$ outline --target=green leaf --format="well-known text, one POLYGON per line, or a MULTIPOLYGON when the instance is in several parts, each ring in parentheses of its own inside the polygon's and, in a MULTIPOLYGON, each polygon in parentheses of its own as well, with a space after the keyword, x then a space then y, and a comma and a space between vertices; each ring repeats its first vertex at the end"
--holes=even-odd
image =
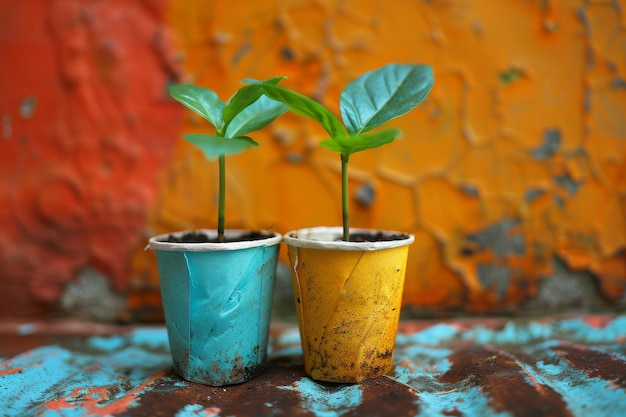
POLYGON ((200 115, 215 127, 217 133, 222 132, 223 124, 222 114, 225 104, 219 98, 215 92, 207 88, 189 84, 180 84, 178 85, 171 85, 169 88, 170 95, 176 100, 182 104, 200 115))
MULTIPOLYGON (((331 112, 320 103, 308 97, 284 87, 275 85, 265 82, 257 82, 253 85, 258 85, 262 86, 265 93, 268 97, 279 102, 283 103, 288 106, 290 110, 298 114, 312 118, 318 122, 327 132, 333 138, 344 137, 348 136, 340 120, 331 112)), ((256 82, 253 80, 246 80, 249 82, 256 82)))
MULTIPOLYGON (((251 85, 241 88, 233 95, 226 106, 224 107, 222 115, 225 129, 233 119, 247 107, 258 100, 263 95, 263 90, 261 86, 257 85, 251 85)), ((274 77, 261 82, 263 82, 275 85, 285 78, 283 75, 278 77, 274 77)))
POLYGON ((242 110, 232 121, 227 127, 225 137, 234 137, 241 136, 264 127, 273 121, 288 110, 288 107, 282 103, 272 100, 265 96, 261 96, 257 101, 242 110))
POLYGON ((382 146, 393 141, 396 137, 400 136, 401 132, 399 129, 391 128, 369 134, 359 135, 342 138, 329 139, 321 142, 320 145, 339 153, 344 156, 348 156, 354 153, 382 146))
POLYGON ((347 85, 340 97, 340 110, 342 118, 350 135, 357 135, 368 131, 410 111, 422 102, 431 90, 434 83, 432 68, 426 65, 412 64, 389 64, 376 70, 365 73, 347 85))
POLYGON ((258 146, 258 143, 248 137, 242 136, 238 137, 226 138, 220 136, 205 134, 184 134, 183 138, 194 145, 201 149, 205 156, 209 160, 213 160, 219 156, 224 155, 229 155, 238 153, 248 148, 258 146))

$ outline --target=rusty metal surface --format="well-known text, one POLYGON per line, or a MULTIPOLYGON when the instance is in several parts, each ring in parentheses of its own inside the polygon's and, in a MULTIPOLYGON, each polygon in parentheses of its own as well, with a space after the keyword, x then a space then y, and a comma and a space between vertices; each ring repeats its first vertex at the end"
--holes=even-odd
POLYGON ((219 416, 430 416, 434 415, 455 416, 493 415, 504 416, 596 416, 619 415, 626 409, 626 316, 601 315, 534 319, 485 319, 433 321, 405 321, 401 323, 394 359, 395 367, 389 375, 359 384, 331 384, 314 382, 303 374, 299 333, 293 325, 273 325, 269 363, 261 375, 246 383, 227 387, 213 387, 186 382, 172 372, 166 333, 164 327, 91 327, 67 331, 67 326, 52 327, 45 324, 0 324, 0 415, 5 416, 219 416))

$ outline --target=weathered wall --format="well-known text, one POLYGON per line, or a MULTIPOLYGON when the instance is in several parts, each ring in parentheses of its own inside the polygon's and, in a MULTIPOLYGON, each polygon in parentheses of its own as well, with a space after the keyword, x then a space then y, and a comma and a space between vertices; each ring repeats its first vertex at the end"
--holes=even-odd
POLYGON ((0 163, 0 216, 2 224, 0 235, 0 260, 3 288, 0 292, 0 313, 39 314, 56 308, 66 284, 95 270, 107 277, 116 291, 125 292, 132 277, 129 258, 135 249, 143 246, 147 212, 156 202, 159 171, 171 160, 183 114, 167 97, 167 82, 176 77, 175 54, 170 45, 165 20, 165 2, 145 1, 59 1, 31 0, 18 2, 0 1, 0 116, 2 120, 0 163))
MULTIPOLYGON (((401 229, 417 234, 410 256, 404 302, 422 314, 455 310, 480 312, 625 306, 626 300, 626 8, 624 1, 545 0, 463 1, 457 0, 399 1, 318 1, 241 0, 234 9, 228 1, 187 0, 125 1, 32 0, 25 2, 0 1, 0 112, 2 117, 0 210, 3 227, 0 236, 3 296, 21 314, 55 308, 65 290, 64 305, 79 310, 81 299, 67 294, 92 282, 110 281, 122 298, 129 296, 125 315, 137 319, 158 317, 158 290, 154 254, 142 250, 148 235, 215 224, 216 167, 179 139, 181 133, 202 128, 200 121, 165 97, 168 81, 188 81, 210 86, 225 100, 238 87, 240 79, 288 75, 286 83, 334 108, 345 84, 360 73, 390 62, 424 62, 434 66, 436 83, 430 97, 419 109, 393 123, 404 131, 403 139, 381 149, 351 157, 353 226, 401 229)), ((271 228, 280 232, 306 226, 340 224, 338 157, 317 145, 325 135, 312 123, 288 114, 257 136, 262 147, 228 159, 227 227, 271 228)))

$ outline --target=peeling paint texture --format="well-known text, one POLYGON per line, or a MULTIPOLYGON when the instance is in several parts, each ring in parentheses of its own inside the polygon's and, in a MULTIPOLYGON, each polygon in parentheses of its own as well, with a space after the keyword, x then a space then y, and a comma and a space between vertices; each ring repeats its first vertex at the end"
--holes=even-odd
MULTIPOLYGON (((217 204, 217 167, 180 139, 181 133, 205 130, 207 124, 166 97, 168 82, 192 82, 211 87, 226 101, 244 79, 287 75, 284 84, 323 102, 338 114, 339 91, 357 75, 390 62, 419 62, 433 65, 436 85, 428 99, 413 112, 391 123, 403 131, 402 139, 374 151, 355 154, 351 159, 352 226, 403 230, 417 236, 409 255, 403 304, 417 314, 517 312, 521 310, 570 308, 623 309, 626 305, 626 59, 626 3, 622 0, 520 1, 396 0, 391 8, 384 0, 240 0, 235 8, 223 0, 154 0, 122 1, 34 0, 0 3, 0 217, 1 313, 40 317, 56 310, 66 284, 76 281, 81 270, 90 267, 109 279, 115 291, 128 298, 128 309, 119 318, 128 320, 159 319, 158 279, 154 254, 142 250, 149 235, 189 229, 215 227, 217 204), (589 277, 588 293, 576 298, 553 290, 549 280, 582 275, 589 277)), ((289 113, 255 136, 261 147, 228 159, 227 228, 271 229, 283 233, 296 228, 340 224, 340 159, 319 144, 327 135, 311 121, 289 113)))
MULTIPOLYGON (((411 231, 417 237, 410 254, 403 302, 418 314, 428 314, 458 309, 472 313, 569 308, 623 308, 626 291, 626 143, 626 94, 619 81, 625 79, 626 59, 622 48, 626 33, 623 3, 602 1, 536 2, 504 1, 397 1, 389 8, 382 1, 243 2, 241 12, 200 1, 172 1, 172 28, 181 35, 177 47, 185 51, 184 72, 188 79, 217 88, 225 96, 245 77, 264 79, 279 73, 290 76, 284 83, 315 98, 337 111, 338 95, 347 82, 364 71, 392 61, 426 62, 434 66, 436 84, 428 100, 415 111, 393 123, 404 131, 403 139, 372 152, 356 154, 351 159, 352 226, 411 231), (553 291, 553 303, 532 303, 533 297, 553 290, 545 284, 558 275, 557 264, 571 275, 588 274, 591 291, 576 303, 553 291)), ((287 114, 259 136, 261 148, 231 159, 230 226, 271 228, 284 232, 300 227, 341 224, 338 156, 317 145, 326 135, 306 119, 287 114)), ((162 230, 204 223, 206 212, 215 212, 215 167, 205 163, 194 149, 182 147, 167 175, 153 227, 162 230)), ((189 115, 183 126, 187 131, 197 126, 197 120, 189 115)))
MULTIPOLYGON (((172 372, 166 332, 162 327, 143 327, 77 339, 59 338, 56 344, 39 345, 0 361, 0 414, 8 417, 30 415, 55 416, 143 416, 164 415, 181 417, 202 416, 305 416, 318 417, 353 416, 531 416, 536 417, 574 416, 587 417, 621 415, 626 406, 626 316, 573 316, 538 320, 450 320, 437 322, 413 321, 402 323, 397 339, 393 369, 388 375, 356 384, 317 383, 304 375, 298 327, 279 324, 272 329, 270 360, 263 374, 245 383, 221 388, 186 382, 172 372)), ((5 326, 0 332, 2 343, 1 357, 21 335, 5 326)), ((34 325, 33 332, 41 332, 45 327, 34 325)))
POLYGON ((131 271, 130 255, 144 245, 144 231, 150 207, 156 202, 158 167, 165 166, 173 154, 182 113, 167 97, 167 84, 177 76, 173 49, 168 44, 164 1, 135 1, 87 2, 75 0, 40 1, 2 2, 0 6, 0 61, 0 114, 4 120, 3 136, 0 142, 0 260, 3 290, 0 294, 0 315, 45 315, 58 305, 66 284, 77 280, 81 270, 91 268, 108 277, 115 292, 128 292, 131 271))

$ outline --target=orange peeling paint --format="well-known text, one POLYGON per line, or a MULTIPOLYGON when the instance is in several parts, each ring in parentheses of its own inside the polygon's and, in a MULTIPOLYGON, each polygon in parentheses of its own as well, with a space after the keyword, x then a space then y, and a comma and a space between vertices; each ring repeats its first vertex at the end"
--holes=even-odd
MULTIPOLYGON (((618 9, 580 2, 535 4, 479 2, 463 6, 459 3, 398 2, 394 8, 381 8, 376 0, 342 5, 314 2, 249 2, 237 13, 218 2, 202 9, 200 1, 171 1, 170 18, 183 56, 185 78, 216 89, 223 98, 238 87, 240 78, 265 78, 282 73, 289 76, 285 83, 324 102, 335 110, 339 92, 356 74, 391 61, 422 61, 434 65, 436 84, 431 96, 418 110, 394 123, 404 131, 403 139, 369 154, 356 155, 351 159, 352 225, 407 230, 418 236, 410 252, 403 304, 432 311, 459 309, 475 312, 487 312, 520 305, 538 294, 541 284, 554 273, 552 262, 562 258, 573 273, 585 268, 593 273, 602 294, 617 303, 626 293, 626 235, 624 201, 625 144, 626 128, 614 119, 626 106, 623 92, 605 86, 625 68, 607 39, 605 27, 596 35, 597 26, 618 27, 618 9), (374 192, 368 205, 359 204, 356 192, 364 186, 374 192), (613 73, 597 68, 613 60, 613 73), (587 61, 591 47, 596 65, 590 67, 587 61)), ((319 224, 339 225, 339 160, 317 144, 326 136, 307 120, 287 115, 259 135, 260 148, 229 160, 230 179, 227 207, 230 227, 272 228, 280 232, 319 224)), ((151 221, 157 231, 214 225, 216 187, 215 167, 182 143, 161 187, 163 194, 151 221)), ((181 132, 200 128, 194 118, 188 115, 181 132)))
POLYGON ((19 368, 8 369, 0 371, 0 377, 6 375, 10 375, 10 374, 23 372, 24 368, 23 367, 19 367, 19 368))

